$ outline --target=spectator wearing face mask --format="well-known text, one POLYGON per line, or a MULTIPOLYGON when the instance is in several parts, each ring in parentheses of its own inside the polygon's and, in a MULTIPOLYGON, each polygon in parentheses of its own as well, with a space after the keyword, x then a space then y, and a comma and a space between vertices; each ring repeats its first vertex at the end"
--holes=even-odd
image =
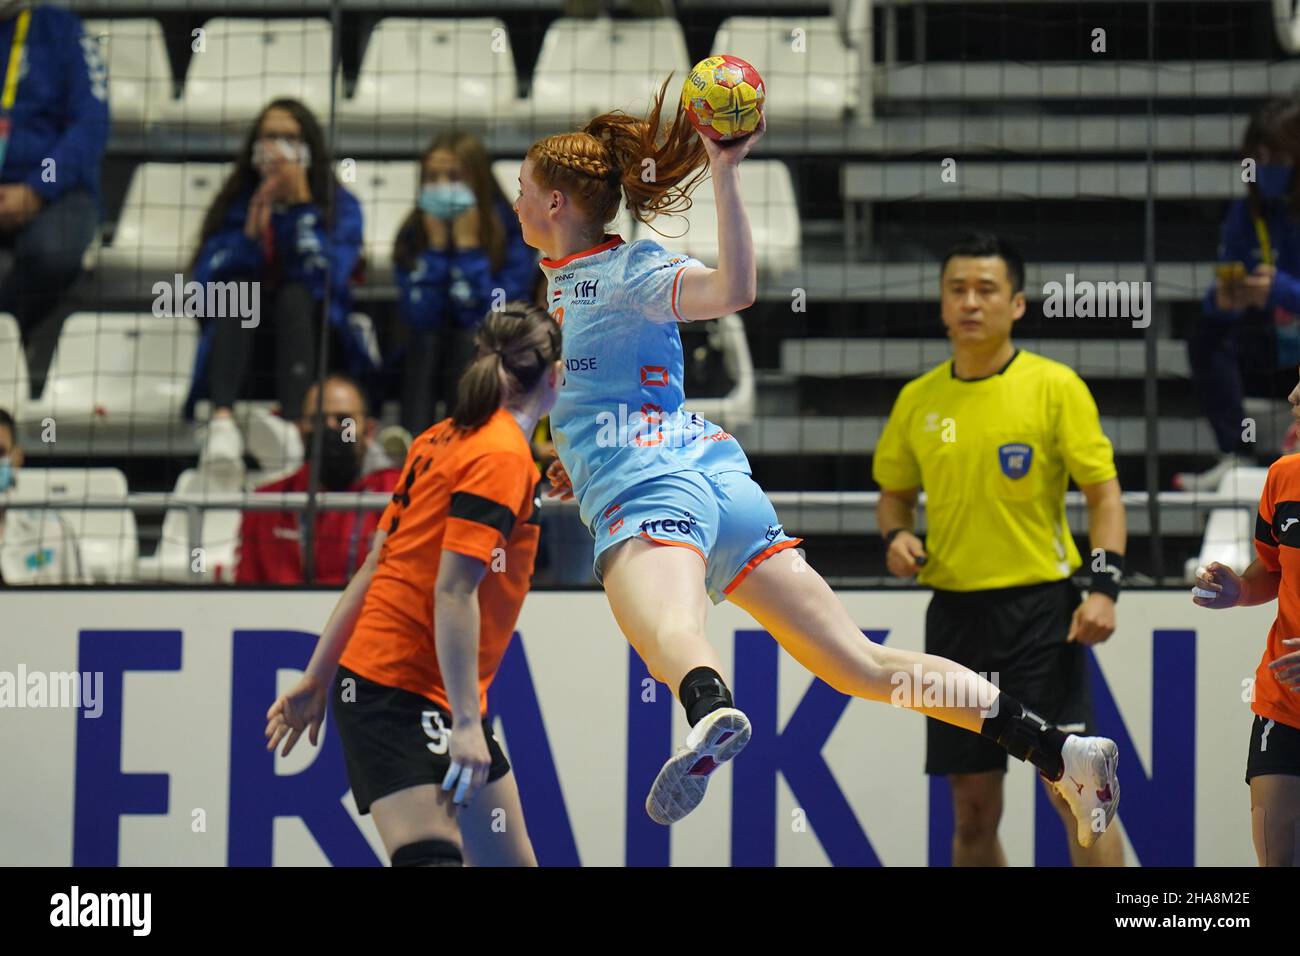
POLYGON ((528 300, 539 272, 534 252, 523 242, 516 216, 491 171, 488 155, 479 140, 467 132, 448 132, 437 136, 421 159, 422 179, 417 205, 398 230, 393 256, 400 293, 399 312, 407 331, 402 390, 402 425, 415 436, 434 423, 440 398, 449 413, 455 402, 456 382, 472 355, 474 332, 490 310, 512 300, 528 300))
MULTIPOLYGON (((392 492, 400 476, 400 469, 388 467, 362 475, 363 463, 377 425, 368 416, 367 404, 357 381, 341 373, 333 373, 324 380, 324 427, 320 489, 326 491, 363 491, 392 492)), ((236 584, 303 584, 305 578, 301 511, 265 512, 249 511, 242 516, 236 584)), ((314 536, 315 584, 343 586, 366 558, 380 515, 380 511, 320 511, 316 511, 314 536)), ((302 400, 302 416, 299 423, 304 449, 310 457, 319 390, 313 383, 302 400)), ((310 460, 288 477, 258 487, 258 493, 304 492, 308 491, 310 460)))
MULTIPOLYGON (((0 0, 0 248, 11 250, 14 263, 0 282, 0 310, 14 314, 30 352, 31 333, 56 307, 61 296, 80 274, 83 253, 93 238, 100 219, 99 192, 100 167, 110 128, 106 70, 94 39, 85 36, 79 17, 65 9, 0 0), (21 65, 11 70, 11 60, 21 65)), ((43 380, 49 354, 31 358, 34 385, 43 380)))
POLYGON ((1287 98, 1268 102, 1253 115, 1244 134, 1242 159, 1254 161, 1254 181, 1246 184, 1247 196, 1232 203, 1222 226, 1216 281, 1203 297, 1202 312, 1188 339, 1189 358, 1196 390, 1214 432, 1220 457, 1216 465, 1204 473, 1180 473, 1173 478, 1176 488, 1192 491, 1214 491, 1232 467, 1256 464, 1257 456, 1271 462, 1277 449, 1258 449, 1243 425, 1245 396, 1285 399, 1294 384, 1295 368, 1300 362, 1300 186, 1294 166, 1300 158, 1300 101, 1287 98))
POLYGON ((214 411, 201 443, 200 464, 225 462, 242 469, 243 443, 230 410, 237 399, 275 397, 285 420, 296 420, 303 415, 303 397, 316 375, 320 308, 328 295, 329 324, 348 372, 360 378, 374 368, 365 342, 346 321, 351 309, 350 281, 362 250, 362 214, 358 201, 335 177, 321 128, 309 109, 296 100, 282 99, 270 103, 250 129, 232 174, 208 210, 201 231, 201 244, 191 270, 194 282, 260 282, 258 326, 246 327, 241 317, 205 317, 186 416, 199 398, 209 397, 214 411), (257 356, 274 356, 272 381, 248 376, 257 356), (271 348, 253 349, 265 341, 271 348))

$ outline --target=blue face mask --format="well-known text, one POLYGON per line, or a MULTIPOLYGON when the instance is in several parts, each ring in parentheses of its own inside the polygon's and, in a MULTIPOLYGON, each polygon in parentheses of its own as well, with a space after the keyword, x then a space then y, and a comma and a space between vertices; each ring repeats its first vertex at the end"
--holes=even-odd
POLYGON ((1271 164, 1259 164, 1256 171, 1256 185, 1261 197, 1267 199, 1277 199, 1284 198, 1289 192, 1295 167, 1289 165, 1271 164))
POLYGON ((461 215, 476 205, 477 200, 472 190, 464 183, 454 182, 452 183, 428 184, 422 186, 419 198, 419 208, 426 213, 443 220, 451 220, 461 215))
POLYGON ((14 483, 14 472, 11 460, 7 456, 0 459, 0 494, 13 487, 14 483))

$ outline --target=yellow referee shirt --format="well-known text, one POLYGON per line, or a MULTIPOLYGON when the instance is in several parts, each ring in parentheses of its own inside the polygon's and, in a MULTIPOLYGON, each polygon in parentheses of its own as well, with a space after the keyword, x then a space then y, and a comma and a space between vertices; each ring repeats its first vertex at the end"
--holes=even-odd
POLYGON ((1096 405, 1084 381, 1066 365, 1020 349, 1000 373, 969 382, 955 378, 951 359, 903 386, 873 456, 873 478, 883 490, 923 489, 927 496, 926 563, 917 577, 920 584, 945 590, 968 591, 1026 585, 1066 578, 1082 563, 1066 522, 1064 495, 1071 477, 1081 486, 1116 478, 1112 445, 1101 429, 1096 405))

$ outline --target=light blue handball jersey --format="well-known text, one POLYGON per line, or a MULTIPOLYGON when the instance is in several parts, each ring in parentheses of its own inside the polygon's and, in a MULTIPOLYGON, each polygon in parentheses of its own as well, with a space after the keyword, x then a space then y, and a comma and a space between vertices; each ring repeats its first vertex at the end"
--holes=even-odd
POLYGON ((745 454, 731 434, 685 408, 683 350, 676 323, 683 320, 677 310, 682 274, 703 264, 697 259, 668 251, 651 239, 627 243, 619 236, 608 236, 596 247, 556 260, 542 258, 540 265, 548 280, 548 307, 563 329, 564 380, 551 415, 551 431, 558 455, 570 478, 584 524, 591 528, 603 510, 631 486, 657 476, 683 471, 752 473, 745 454))

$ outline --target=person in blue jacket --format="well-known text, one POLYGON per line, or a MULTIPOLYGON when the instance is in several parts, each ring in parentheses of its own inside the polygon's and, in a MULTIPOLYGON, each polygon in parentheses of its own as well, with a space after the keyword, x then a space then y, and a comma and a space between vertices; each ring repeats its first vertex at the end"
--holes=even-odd
POLYGON ((1253 114, 1243 137, 1243 169, 1247 196, 1232 202, 1222 226, 1216 280, 1203 297, 1201 312, 1188 340, 1190 366, 1197 393, 1214 432, 1220 456, 1214 467, 1200 474, 1180 473, 1174 477, 1175 487, 1190 491, 1214 491, 1232 467, 1271 462, 1276 448, 1257 454, 1254 431, 1243 424, 1245 395, 1284 399, 1294 384, 1295 368, 1300 362, 1300 185, 1294 167, 1300 156, 1300 102, 1292 97, 1268 102, 1253 114), (1253 182, 1246 174, 1253 168, 1253 182))
MULTIPOLYGON (((81 273, 82 256, 95 235, 100 218, 100 170, 110 125, 106 70, 94 38, 87 37, 77 16, 66 9, 0 0, 0 94, 5 86, 11 59, 21 57, 13 89, 0 98, 0 125, 0 247, 13 250, 14 264, 0 282, 0 311, 14 314, 26 344, 36 326, 53 312, 61 296, 81 273)), ((33 369, 34 386, 44 377, 44 368, 33 369)))
POLYGON ((351 302, 350 282, 361 254, 363 222, 360 204, 337 180, 319 123, 309 109, 296 99, 277 99, 268 105, 250 129, 232 173, 206 213, 190 278, 199 283, 240 281, 260 283, 260 316, 255 328, 236 318, 207 317, 204 322, 186 414, 190 418, 198 398, 209 397, 214 410, 203 443, 200 461, 241 461, 243 444, 230 410, 237 399, 264 396, 267 390, 247 381, 255 342, 273 342, 275 383, 269 391, 279 401, 281 417, 291 421, 301 417, 301 402, 316 374, 321 310, 327 298, 328 325, 340 346, 346 370, 359 379, 374 370, 364 339, 348 324, 351 302))
POLYGON ((399 314, 407 331, 402 390, 402 425, 415 436, 434 424, 437 400, 444 399, 448 410, 455 404, 455 384, 472 355, 474 331, 494 305, 499 308, 508 301, 530 299, 539 271, 535 253, 523 242, 517 218, 491 171, 489 158, 481 142, 470 133, 451 131, 438 135, 421 158, 421 184, 417 204, 398 230, 392 254, 400 293, 399 314))

